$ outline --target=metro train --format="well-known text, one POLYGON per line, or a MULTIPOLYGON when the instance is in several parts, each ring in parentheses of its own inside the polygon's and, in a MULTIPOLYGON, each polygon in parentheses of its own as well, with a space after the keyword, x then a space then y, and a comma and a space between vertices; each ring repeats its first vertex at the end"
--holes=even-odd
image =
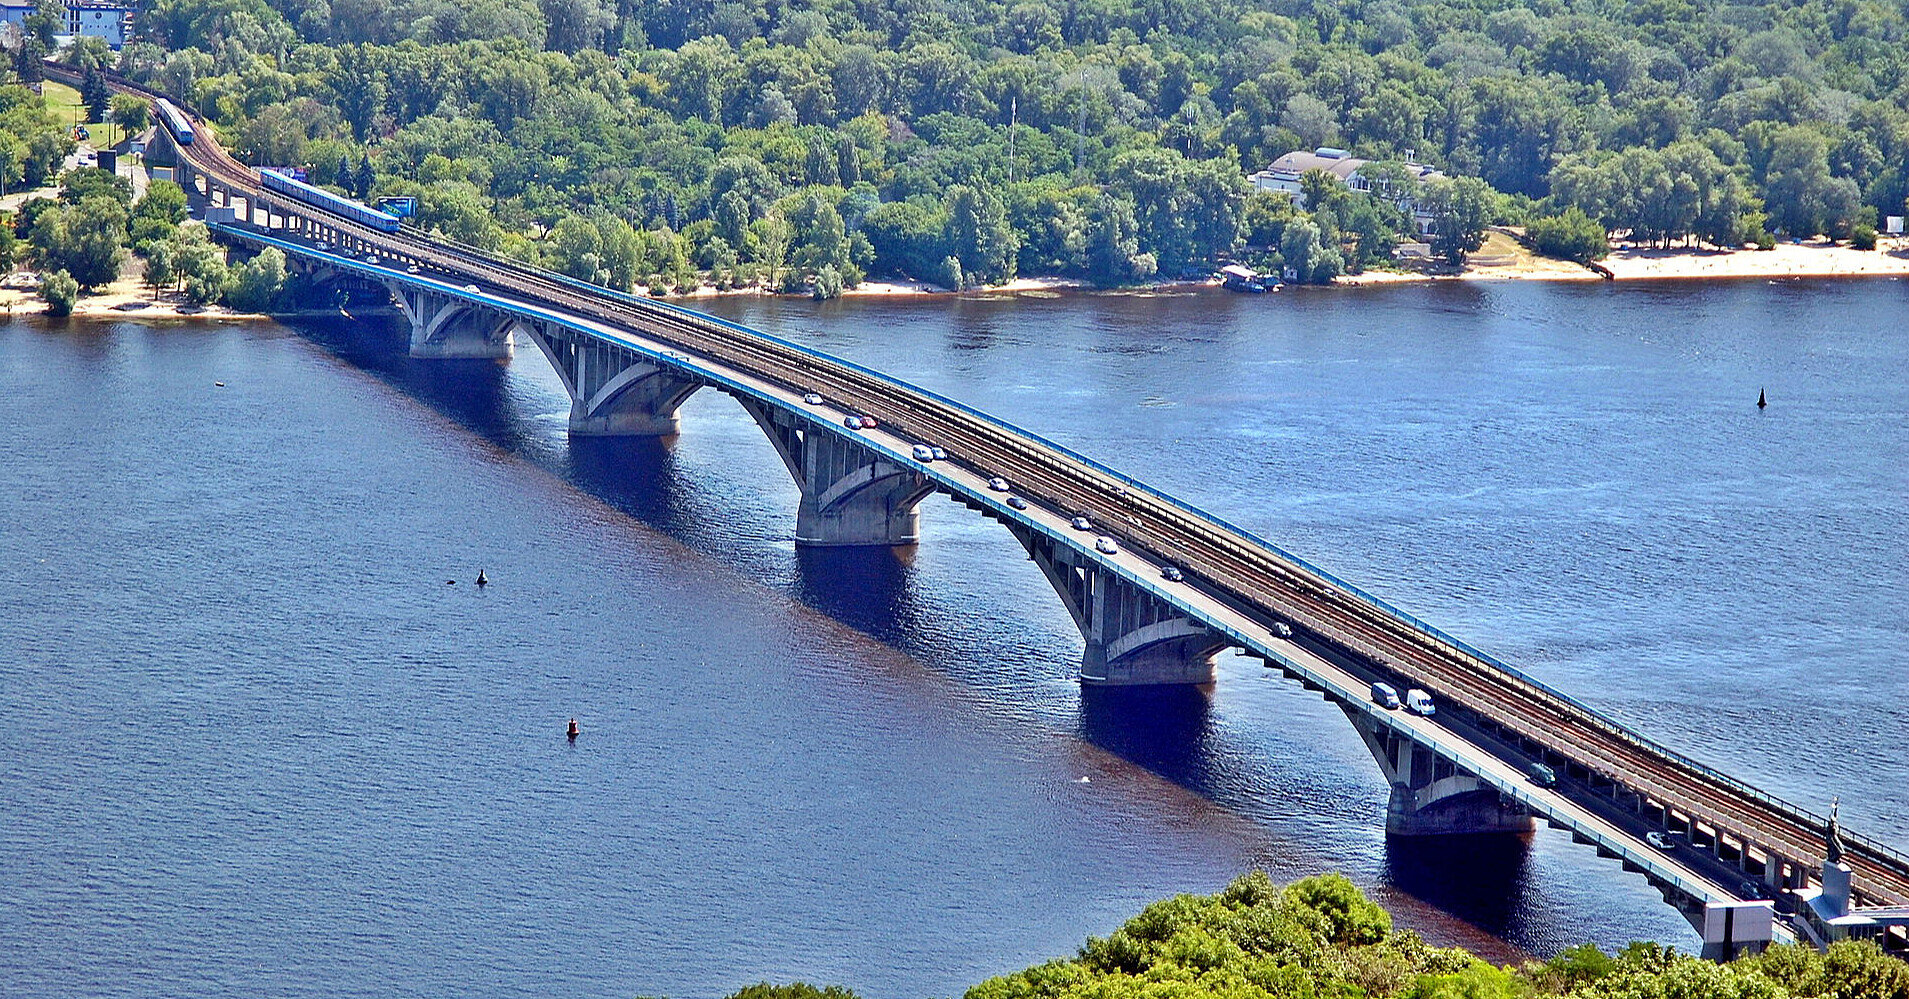
POLYGON ((156 102, 162 118, 179 145, 191 145, 195 137, 195 131, 188 116, 167 99, 159 98, 156 102))
POLYGON ((259 171, 263 187, 267 189, 301 202, 386 232, 397 232, 402 224, 399 217, 367 206, 359 202, 336 195, 315 186, 299 181, 284 173, 268 168, 259 171))

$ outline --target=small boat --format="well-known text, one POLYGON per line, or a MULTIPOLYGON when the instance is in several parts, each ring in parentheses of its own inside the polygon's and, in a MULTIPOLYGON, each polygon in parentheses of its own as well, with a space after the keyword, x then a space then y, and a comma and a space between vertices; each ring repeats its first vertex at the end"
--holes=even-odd
POLYGON ((1259 294, 1267 291, 1264 278, 1252 269, 1238 264, 1230 264, 1220 269, 1223 287, 1238 292, 1259 294))

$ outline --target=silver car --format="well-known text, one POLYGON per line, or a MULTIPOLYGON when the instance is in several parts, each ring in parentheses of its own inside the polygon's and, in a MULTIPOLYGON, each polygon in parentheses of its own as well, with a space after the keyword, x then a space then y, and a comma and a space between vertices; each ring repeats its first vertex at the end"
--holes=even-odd
POLYGON ((1095 544, 1096 550, 1104 554, 1116 554, 1119 550, 1117 543, 1113 538, 1106 536, 1101 536, 1096 539, 1095 544))
POLYGON ((997 476, 987 480, 987 486, 991 491, 1004 492, 1009 491, 1010 487, 1008 482, 1003 478, 997 476))

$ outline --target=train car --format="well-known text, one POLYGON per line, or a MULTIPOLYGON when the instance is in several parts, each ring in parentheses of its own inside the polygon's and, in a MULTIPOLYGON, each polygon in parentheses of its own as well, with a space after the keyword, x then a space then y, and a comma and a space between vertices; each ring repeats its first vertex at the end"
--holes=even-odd
POLYGON ((317 187, 297 180, 282 172, 268 168, 260 170, 260 178, 264 187, 279 194, 386 232, 398 232, 402 222, 397 216, 367 206, 359 202, 336 195, 317 187))
POLYGON ((161 116, 177 143, 181 145, 190 145, 194 142, 195 132, 189 117, 167 99, 161 98, 156 101, 161 116))

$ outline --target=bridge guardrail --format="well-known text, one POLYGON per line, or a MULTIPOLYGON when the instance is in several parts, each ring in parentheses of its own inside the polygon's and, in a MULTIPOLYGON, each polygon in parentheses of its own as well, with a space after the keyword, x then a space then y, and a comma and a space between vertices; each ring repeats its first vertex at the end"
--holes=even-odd
MULTIPOLYGON (((1711 780, 1802 824, 1826 828, 1827 818, 1771 795, 1622 726, 1574 698, 1259 536, 1059 443, 953 399, 844 358, 697 310, 596 285, 409 226, 405 230, 415 237, 446 244, 492 263, 522 269, 587 293, 606 296, 646 309, 674 314, 770 342, 909 391, 1048 448, 1128 487, 1226 530, 1295 567, 1335 587, 1391 619, 1499 671, 1570 708, 1608 733, 1711 780)), ((1909 855, 1869 838, 1846 831, 1842 833, 1846 845, 1860 848, 1909 872, 1909 855)))

